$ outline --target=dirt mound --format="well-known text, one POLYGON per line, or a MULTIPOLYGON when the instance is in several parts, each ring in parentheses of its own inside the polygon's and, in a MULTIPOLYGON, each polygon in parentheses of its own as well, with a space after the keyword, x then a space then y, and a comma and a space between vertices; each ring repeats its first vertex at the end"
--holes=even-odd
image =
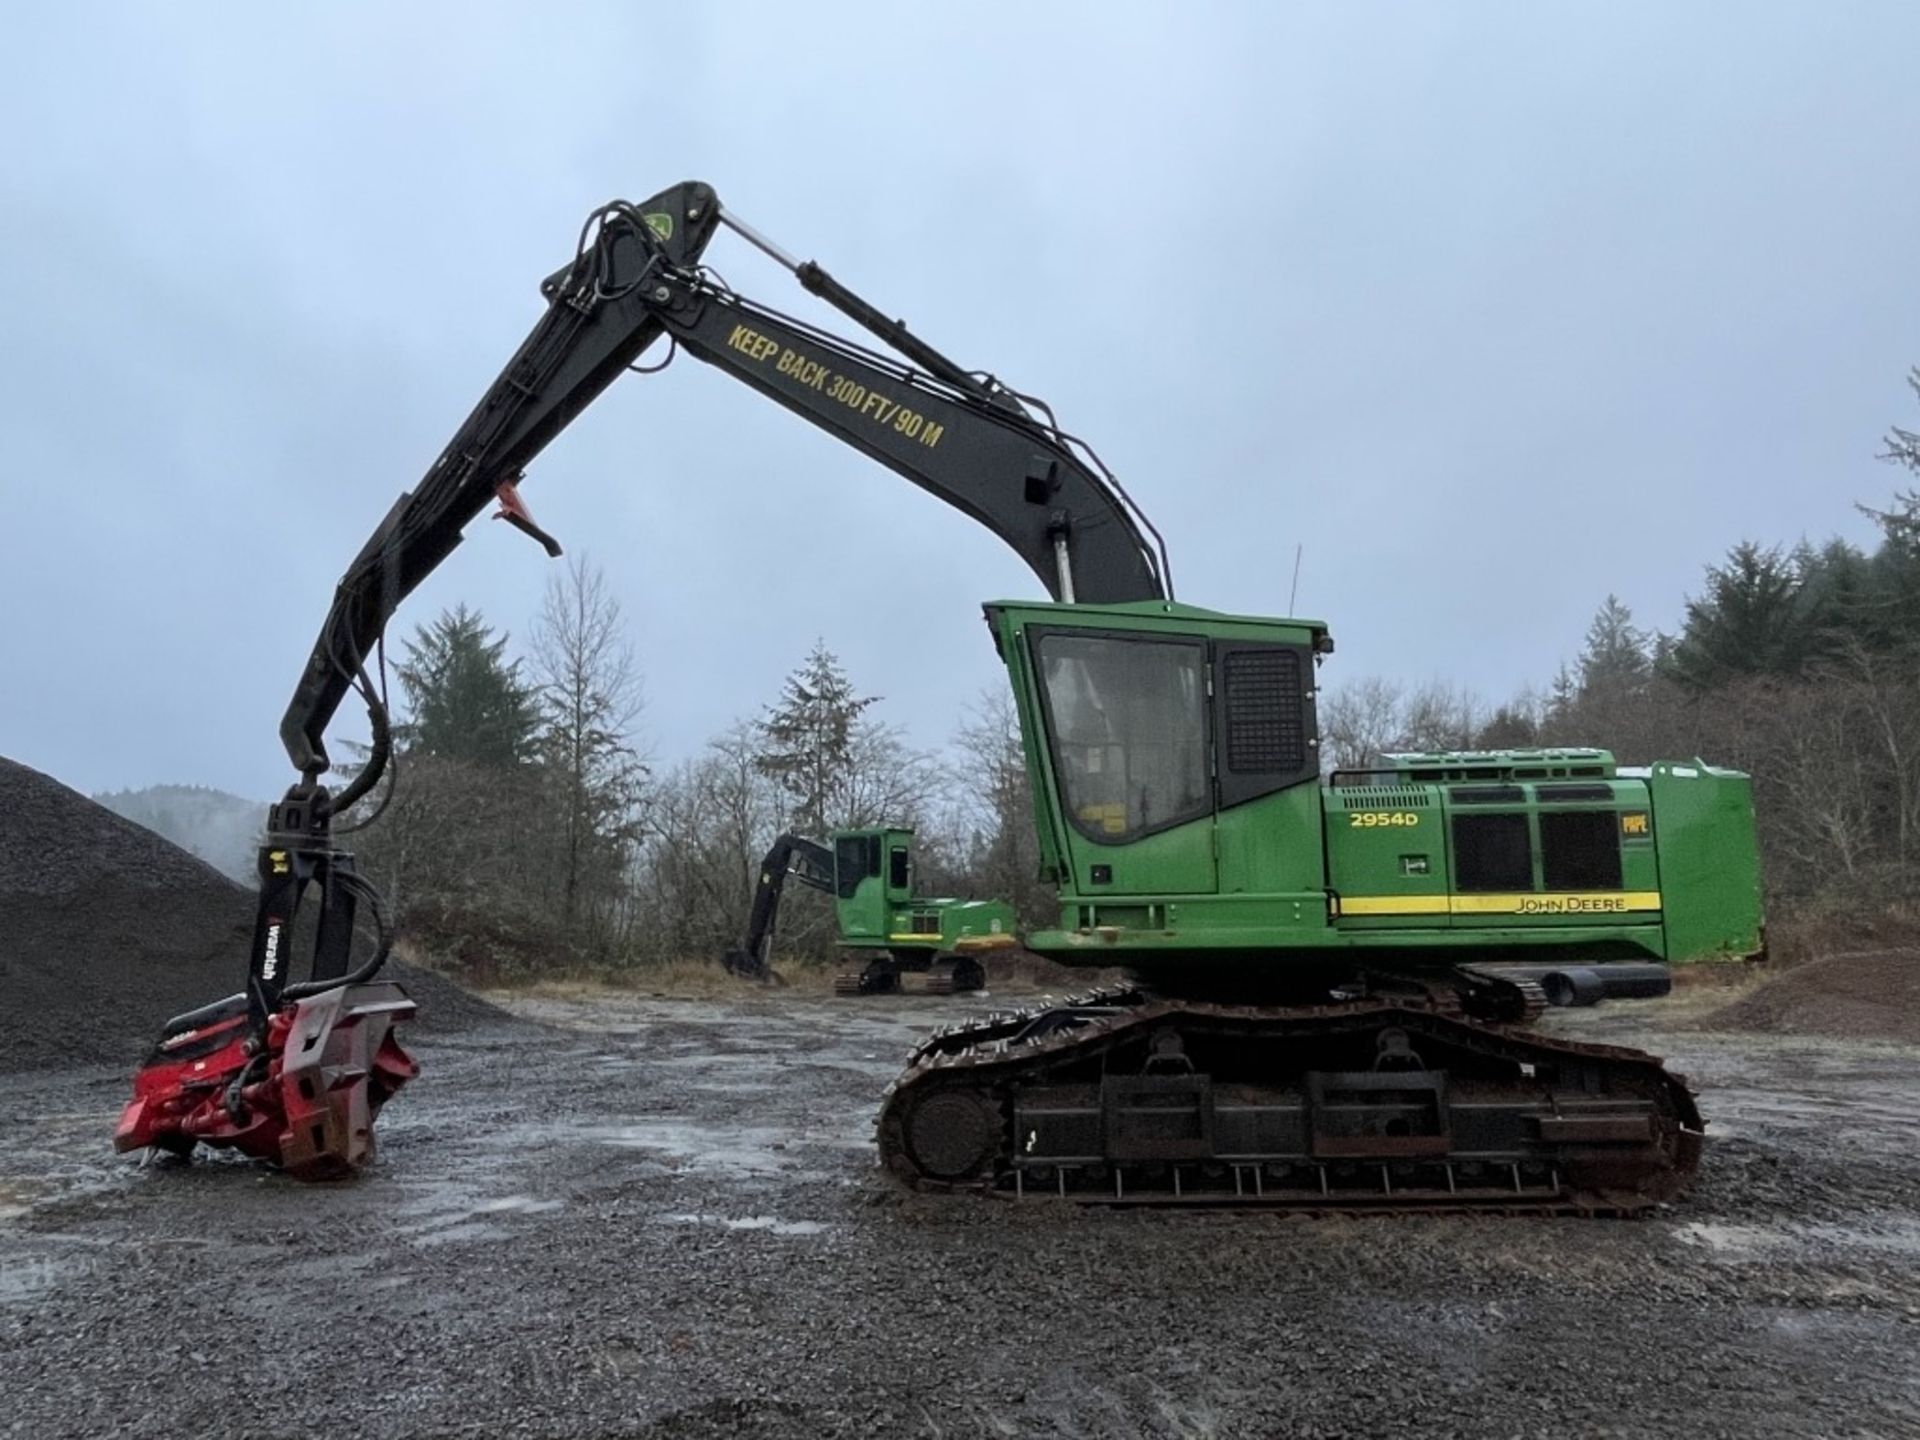
MULTIPOLYGON (((254 912, 254 896, 192 855, 34 770, 0 758, 0 1037, 0 1073, 65 1064, 133 1064, 145 1053, 167 1017, 240 990, 254 912)), ((505 1016, 438 975, 395 964, 387 970, 421 1003, 421 1030, 446 1032, 505 1016)))
POLYGON ((1920 950, 1897 949, 1833 955, 1788 969, 1739 1000, 1712 1013, 1701 1022, 1702 1027, 1920 1043, 1920 950))

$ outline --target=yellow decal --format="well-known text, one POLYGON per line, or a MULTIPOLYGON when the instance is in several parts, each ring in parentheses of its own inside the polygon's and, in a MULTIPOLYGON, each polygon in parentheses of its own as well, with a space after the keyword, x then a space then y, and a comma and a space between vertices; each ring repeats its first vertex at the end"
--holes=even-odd
POLYGON ((1374 828, 1385 827, 1408 828, 1416 826, 1421 822, 1418 813, 1409 812, 1361 811, 1350 813, 1350 828, 1374 828))
POLYGON ((1622 836, 1630 838, 1646 838, 1651 834, 1649 813, 1642 811, 1621 813, 1620 822, 1622 836))
POLYGON ((782 349, 775 368, 779 373, 793 377, 803 384, 817 390, 823 390, 831 374, 825 365, 807 358, 790 349, 782 349))
POLYGON ((1344 896, 1337 897, 1336 914, 1346 916, 1415 915, 1444 915, 1448 913, 1448 897, 1444 895, 1418 896, 1344 896))
POLYGON ((272 874, 281 875, 290 873, 290 865, 288 852, 281 850, 268 852, 272 874))
POLYGON ((1566 916, 1656 912, 1661 909, 1660 891, 1628 892, 1569 893, 1372 896, 1340 896, 1336 913, 1346 916, 1465 915, 1566 916))
POLYGON ((730 347, 757 361, 763 361, 781 349, 779 343, 744 325, 736 324, 730 333, 727 342, 730 347))
POLYGON ((941 443, 945 426, 860 382, 841 375, 816 358, 787 346, 743 324, 736 324, 728 336, 726 345, 761 365, 771 362, 776 372, 847 407, 868 424, 931 449, 941 443))
POLYGON ((1451 897, 1451 914, 1517 914, 1525 916, 1607 914, 1660 910, 1661 900, 1659 892, 1564 892, 1556 893, 1504 895, 1456 895, 1451 897))
POLYGON ((674 228, 673 218, 669 213, 656 212, 643 215, 643 222, 663 241, 671 240, 674 228))

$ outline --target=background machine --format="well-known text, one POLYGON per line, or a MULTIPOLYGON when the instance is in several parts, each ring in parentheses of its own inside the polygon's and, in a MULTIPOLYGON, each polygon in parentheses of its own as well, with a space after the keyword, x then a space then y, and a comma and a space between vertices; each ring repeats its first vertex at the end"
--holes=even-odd
POLYGON ((926 993, 945 994, 979 990, 986 984, 985 953, 1018 946, 1013 908, 1002 901, 916 896, 912 829, 891 827, 835 830, 824 844, 791 834, 779 836, 762 861, 744 940, 723 958, 728 971, 746 978, 771 978, 770 956, 786 881, 791 878, 833 897, 839 946, 847 962, 835 977, 835 991, 842 996, 899 992, 903 973, 924 974, 926 993))

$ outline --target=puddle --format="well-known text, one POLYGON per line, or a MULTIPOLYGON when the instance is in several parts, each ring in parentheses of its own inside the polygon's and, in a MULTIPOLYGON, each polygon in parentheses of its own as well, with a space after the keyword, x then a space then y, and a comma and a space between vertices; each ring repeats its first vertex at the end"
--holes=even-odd
POLYGON ((526 1195, 513 1195, 484 1202, 473 1208, 476 1214, 518 1213, 525 1214, 545 1213, 562 1209, 564 1202, 557 1200, 542 1200, 526 1195))
POLYGON ((772 1216, 727 1217, 711 1214, 674 1213, 655 1216, 655 1224, 708 1226, 722 1228, 732 1231, 762 1231, 778 1235, 793 1236, 810 1236, 822 1233, 829 1227, 823 1222, 783 1219, 772 1216))
POLYGON ((477 1221, 466 1221, 412 1236, 410 1242, 416 1246, 435 1246, 445 1244, 485 1240, 496 1240, 509 1238, 511 1232, 504 1227, 477 1221))
POLYGON ((1883 1127, 1892 1130, 1913 1130, 1914 1116, 1911 1105, 1904 1100, 1881 1101, 1869 1095, 1848 1092, 1839 1094, 1747 1095, 1725 1103, 1723 1108, 1745 1119, 1792 1122, 1808 1125, 1827 1125, 1838 1116, 1846 1120, 1850 1129, 1866 1126, 1883 1127))
POLYGON ((55 1149, 24 1146, 11 1150, 6 1157, 9 1174, 0 1177, 0 1223, 19 1220, 49 1203, 122 1191, 139 1181, 144 1163, 108 1152, 93 1134, 80 1140, 78 1156, 55 1149))
POLYGON ((587 1139, 616 1147, 656 1153, 672 1161, 679 1172, 696 1170, 739 1177, 772 1176, 826 1178, 803 1167, 796 1152, 825 1145, 850 1151, 867 1151, 870 1145, 863 1139, 806 1135, 775 1128, 720 1129, 671 1121, 656 1121, 618 1126, 584 1127, 579 1133, 587 1139))
POLYGON ((52 1291, 64 1280, 80 1275, 92 1267, 93 1262, 84 1257, 61 1258, 44 1257, 13 1260, 0 1264, 0 1304, 31 1302, 52 1291))
POLYGON ((1675 1236, 1684 1242, 1718 1251, 1753 1252, 1778 1247, 1789 1242, 1789 1237, 1782 1230, 1759 1226, 1689 1222, 1676 1229, 1675 1236))
POLYGON ((510 1228, 498 1222, 512 1216, 548 1214, 563 1209, 566 1202, 556 1199, 542 1199, 522 1193, 482 1198, 470 1188, 456 1184, 437 1184, 426 1193, 395 1205, 395 1213, 413 1217, 414 1222, 400 1227, 413 1245, 434 1245, 511 1236, 510 1228))
POLYGON ((278 1268, 278 1273, 285 1278, 299 1280, 332 1280, 344 1275, 356 1275, 380 1268, 384 1262, 381 1256, 363 1253, 332 1255, 286 1264, 278 1268))
POLYGON ((1920 1221, 1891 1219, 1875 1227, 1821 1223, 1784 1223, 1772 1226, 1694 1222, 1680 1226, 1674 1233, 1682 1242, 1700 1246, 1735 1259, 1769 1257, 1783 1250, 1829 1247, 1920 1257, 1920 1221))

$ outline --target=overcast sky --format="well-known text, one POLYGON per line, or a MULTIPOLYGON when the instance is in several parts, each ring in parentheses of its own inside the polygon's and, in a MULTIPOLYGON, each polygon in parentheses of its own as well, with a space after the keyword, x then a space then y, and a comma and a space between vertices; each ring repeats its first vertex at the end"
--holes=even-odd
MULTIPOLYGON (((1296 545, 1306 547, 1297 609, 1330 622, 1340 648, 1326 675, 1458 680, 1494 699, 1552 674, 1609 590, 1650 626, 1674 627, 1704 565, 1738 538, 1870 537, 1853 503, 1884 501, 1902 477, 1873 458, 1888 424, 1920 420, 1903 378, 1920 356, 1919 6, 1891 5, 1173 5, 434 5, 11 7, 0 57, 0 421, 0 752, 88 790, 174 780, 270 797, 290 778, 276 725, 339 574, 400 490, 411 487, 539 315, 538 280, 567 259, 586 210, 690 177, 961 359, 1041 395, 1112 464, 1167 537, 1182 599, 1224 610, 1282 614, 1296 545)), ((1040 589, 988 532, 709 368, 690 361, 618 384, 538 461, 524 491, 541 523, 609 572, 647 677, 651 747, 672 760, 766 699, 818 635, 920 745, 940 744, 969 698, 1001 680, 978 602, 1040 589)), ((551 565, 523 536, 484 521, 396 622, 400 633, 460 600, 525 634, 551 565)), ((814 317, 787 275, 726 235, 707 256, 737 289, 814 317)))

